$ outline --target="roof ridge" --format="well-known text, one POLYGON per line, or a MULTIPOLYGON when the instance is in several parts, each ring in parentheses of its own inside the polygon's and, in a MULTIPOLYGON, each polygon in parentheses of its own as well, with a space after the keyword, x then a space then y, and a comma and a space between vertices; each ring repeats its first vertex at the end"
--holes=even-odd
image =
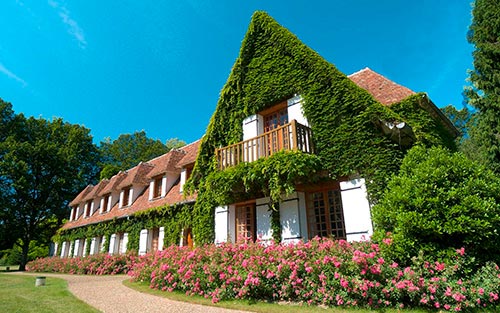
POLYGON ((370 71, 375 73, 377 72, 375 72, 371 69, 368 67, 366 67, 362 69, 357 71, 358 72, 355 72, 351 74, 347 75, 347 77, 350 77, 361 73, 365 71, 370 71))

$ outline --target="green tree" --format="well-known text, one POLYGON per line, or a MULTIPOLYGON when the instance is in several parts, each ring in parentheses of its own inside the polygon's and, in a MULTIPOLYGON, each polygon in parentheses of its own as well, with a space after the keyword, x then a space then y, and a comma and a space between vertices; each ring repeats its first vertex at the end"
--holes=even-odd
POLYGON ((4 234, 8 236, 10 242, 14 241, 21 248, 21 262, 20 267, 22 271, 28 258, 30 244, 35 240, 41 243, 47 243, 64 218, 68 215, 68 203, 87 183, 95 180, 98 169, 97 165, 99 158, 97 147, 93 144, 89 130, 81 126, 65 123, 62 119, 56 118, 50 121, 44 119, 26 118, 20 114, 14 115, 15 125, 0 145, 0 224, 4 234))
POLYGON ((102 169, 100 179, 109 178, 121 170, 126 170, 135 166, 140 162, 144 162, 161 155, 169 151, 173 148, 177 148, 184 145, 184 142, 175 138, 168 140, 166 145, 159 140, 155 140, 147 137, 145 130, 131 134, 123 134, 113 141, 109 138, 107 138, 99 144, 102 158, 102 169))
POLYGON ((492 260, 496 261, 500 260, 500 200, 500 179, 493 172, 471 160, 461 153, 452 153, 438 146, 428 149, 418 146, 410 150, 404 159, 399 174, 390 181, 383 197, 372 209, 375 228, 374 240, 379 241, 390 231, 393 241, 387 253, 401 262, 408 263, 410 259, 421 251, 436 259, 447 260, 454 254, 455 249, 465 247, 466 251, 480 263, 492 260))
POLYGON ((468 138, 468 128, 470 127, 471 119, 473 118, 473 114, 468 108, 464 106, 461 110, 457 110, 452 104, 440 109, 445 115, 453 124, 460 133, 460 135, 457 139, 459 142, 467 138, 468 138))
POLYGON ((500 173, 500 3, 496 0, 476 0, 472 11, 473 19, 467 37, 469 42, 474 45, 473 60, 474 69, 470 71, 470 78, 471 86, 465 89, 465 93, 468 103, 478 109, 476 122, 473 126, 474 130, 470 133, 473 146, 477 148, 475 159, 483 162, 496 173, 500 173))

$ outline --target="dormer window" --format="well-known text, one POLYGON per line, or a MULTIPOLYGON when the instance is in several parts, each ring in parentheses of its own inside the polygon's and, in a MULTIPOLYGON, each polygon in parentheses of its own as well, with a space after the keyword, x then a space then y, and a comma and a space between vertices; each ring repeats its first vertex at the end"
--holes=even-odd
POLYGON ((107 194, 103 196, 103 200, 101 210, 101 212, 108 212, 109 200, 109 196, 111 195, 107 194))
POLYGON ((76 207, 72 207, 71 210, 70 217, 70 221, 74 221, 76 218, 77 209, 76 207))
POLYGON ((163 177, 157 177, 154 181, 153 198, 158 198, 162 196, 162 187, 163 177))
POLYGON ((122 189, 122 203, 121 207, 129 206, 130 204, 130 192, 131 188, 130 186, 122 189))
POLYGON ((85 206, 85 217, 90 217, 91 214, 92 200, 91 200, 87 201, 87 202, 85 206))

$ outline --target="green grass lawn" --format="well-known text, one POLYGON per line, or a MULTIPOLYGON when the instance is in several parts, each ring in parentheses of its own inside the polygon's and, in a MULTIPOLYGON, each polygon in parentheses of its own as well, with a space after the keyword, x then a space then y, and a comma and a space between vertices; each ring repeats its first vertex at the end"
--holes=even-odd
POLYGON ((47 277, 46 286, 35 287, 35 276, 30 276, 6 274, 0 274, 0 312, 95 312, 100 312, 73 296, 67 288, 67 282, 61 279, 51 277, 47 277))
MULTIPOLYGON (((337 308, 326 308, 322 307, 292 304, 283 304, 260 302, 253 302, 246 300, 242 300, 222 301, 214 305, 211 301, 200 296, 188 296, 180 292, 167 292, 154 289, 150 289, 148 284, 144 283, 131 282, 125 279, 124 285, 138 291, 178 301, 217 307, 254 312, 265 313, 328 313, 351 312, 361 313, 368 312, 376 312, 377 310, 337 308)), ((403 312, 429 312, 424 310, 408 310, 388 309, 378 310, 380 312, 388 313, 403 312)))

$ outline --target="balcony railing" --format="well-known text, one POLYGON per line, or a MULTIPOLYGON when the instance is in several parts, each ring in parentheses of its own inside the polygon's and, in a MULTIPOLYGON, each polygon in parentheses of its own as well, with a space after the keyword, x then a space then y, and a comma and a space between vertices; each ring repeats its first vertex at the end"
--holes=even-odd
POLYGON ((311 130, 309 127, 299 124, 294 120, 289 123, 250 139, 232 145, 217 149, 215 150, 219 169, 224 169, 238 164, 242 162, 252 162, 260 158, 267 157, 279 151, 286 150, 297 150, 309 153, 314 153, 311 130))

